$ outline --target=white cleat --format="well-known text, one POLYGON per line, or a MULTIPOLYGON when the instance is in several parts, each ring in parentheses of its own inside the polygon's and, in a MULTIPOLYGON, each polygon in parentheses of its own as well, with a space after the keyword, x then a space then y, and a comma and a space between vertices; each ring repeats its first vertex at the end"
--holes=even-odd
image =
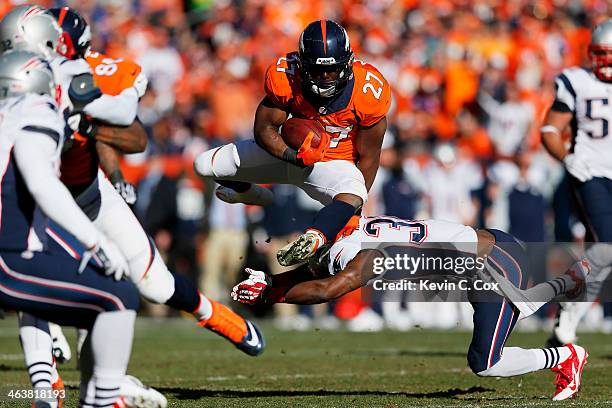
POLYGON ((581 375, 584 367, 587 361, 588 354, 585 349, 579 346, 570 344, 566 346, 570 349, 571 354, 567 359, 560 363, 555 367, 550 370, 556 373, 556 378, 554 383, 556 387, 555 393, 552 399, 554 401, 559 401, 572 398, 580 390, 581 384, 581 375))
POLYGON ((253 205, 266 206, 272 204, 274 196, 271 190, 256 184, 251 184, 251 187, 247 191, 240 193, 235 191, 230 188, 222 186, 217 187, 215 194, 222 201, 232 204, 241 203, 249 205, 253 205))
POLYGON ((121 385, 120 394, 120 399, 114 404, 118 408, 167 408, 167 400, 161 393, 154 389, 146 386, 137 378, 129 375, 126 375, 121 385))
POLYGON ((69 361, 71 358, 71 349, 69 344, 66 338, 63 333, 61 326, 53 323, 49 323, 50 334, 52 339, 52 352, 57 362, 62 363, 69 361))
POLYGON ((316 250, 325 244, 326 240, 322 233, 314 230, 309 230, 293 241, 285 246, 277 252, 277 259, 280 265, 285 266, 291 266, 306 261, 315 254, 316 250))

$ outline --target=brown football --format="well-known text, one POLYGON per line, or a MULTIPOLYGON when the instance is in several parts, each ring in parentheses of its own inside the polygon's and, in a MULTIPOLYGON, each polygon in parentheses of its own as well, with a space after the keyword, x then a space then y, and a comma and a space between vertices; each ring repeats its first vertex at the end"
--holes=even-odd
POLYGON ((311 143, 312 147, 318 147, 321 141, 321 134, 324 130, 318 122, 314 120, 298 118, 291 118, 283 123, 281 131, 281 137, 288 146, 296 150, 298 150, 309 133, 309 132, 313 132, 314 136, 311 143))

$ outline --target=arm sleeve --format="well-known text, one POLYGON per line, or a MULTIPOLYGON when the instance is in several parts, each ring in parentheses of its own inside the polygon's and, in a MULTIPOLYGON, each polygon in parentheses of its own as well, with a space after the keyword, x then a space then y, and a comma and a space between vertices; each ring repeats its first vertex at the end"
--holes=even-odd
POLYGON ((84 112, 94 118, 108 123, 113 125, 122 126, 128 126, 133 123, 136 117, 138 105, 138 94, 134 86, 126 89, 119 94, 114 96, 104 94, 84 107, 84 112))
POLYGON ((43 212, 50 218, 75 237, 88 248, 95 246, 99 239, 99 233, 75 202, 67 189, 56 176, 53 163, 57 148, 55 141, 44 133, 28 131, 19 135, 16 139, 13 151, 17 166, 23 177, 28 189, 43 212))

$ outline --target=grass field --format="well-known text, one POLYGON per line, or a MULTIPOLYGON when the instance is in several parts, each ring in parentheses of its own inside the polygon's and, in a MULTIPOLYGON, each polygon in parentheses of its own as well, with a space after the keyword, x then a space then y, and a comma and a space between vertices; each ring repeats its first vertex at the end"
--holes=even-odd
MULTIPOLYGON (((581 336, 581 342, 591 354, 583 376, 584 385, 579 397, 573 401, 553 404, 549 399, 553 390, 553 374, 548 370, 520 377, 501 379, 476 377, 467 367, 465 353, 471 336, 467 333, 415 330, 407 333, 387 332, 358 334, 341 331, 280 332, 263 324, 268 344, 266 352, 258 359, 244 355, 216 336, 196 327, 188 320, 176 319, 159 322, 147 319, 138 320, 133 353, 129 371, 167 396, 172 407, 421 407, 471 406, 476 407, 544 407, 548 406, 591 407, 612 407, 612 336, 585 334, 581 336)), ((23 368, 22 356, 16 335, 16 320, 9 318, 0 322, 0 382, 4 388, 25 388, 29 379, 23 368)), ((78 373, 71 362, 59 367, 71 395, 65 406, 76 407, 78 373)), ((515 333, 508 344, 525 347, 539 347, 546 338, 546 333, 515 333)), ((29 406, 25 401, 11 402, 2 396, 0 407, 14 407, 29 406)), ((74 330, 67 330, 68 339, 74 341, 74 330)))

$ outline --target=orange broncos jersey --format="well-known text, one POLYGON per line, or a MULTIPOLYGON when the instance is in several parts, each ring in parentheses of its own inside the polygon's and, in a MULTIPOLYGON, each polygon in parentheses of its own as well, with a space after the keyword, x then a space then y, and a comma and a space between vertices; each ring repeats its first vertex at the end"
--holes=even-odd
MULTIPOLYGON (((86 54, 86 59, 92 70, 94 81, 103 94, 114 96, 119 94, 124 90, 131 87, 141 71, 141 67, 134 62, 120 58, 116 60, 99 53, 90 51, 86 54)), ((95 148, 95 143, 75 132, 72 146, 61 157, 61 180, 67 185, 89 185, 97 176, 98 160, 95 148)))
POLYGON ((296 117, 313 119, 319 122, 330 136, 331 143, 322 161, 341 160, 356 162, 358 158, 356 138, 358 128, 372 126, 385 117, 389 109, 391 101, 391 93, 389 85, 381 73, 373 66, 356 59, 353 65, 353 77, 342 91, 328 106, 317 109, 306 100, 303 94, 298 68, 297 53, 294 52, 278 59, 277 63, 270 66, 266 72, 265 85, 265 90, 267 97, 274 105, 296 117))

